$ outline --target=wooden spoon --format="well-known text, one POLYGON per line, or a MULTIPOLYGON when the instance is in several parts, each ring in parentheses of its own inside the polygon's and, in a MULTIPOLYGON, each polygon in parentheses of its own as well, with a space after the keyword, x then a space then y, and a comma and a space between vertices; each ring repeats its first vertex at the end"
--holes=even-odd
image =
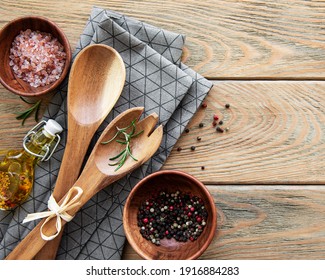
MULTIPOLYGON (((84 157, 86 153, 91 140, 95 132, 114 106, 121 94, 125 81, 125 68, 124 63, 117 51, 107 45, 96 44, 84 48, 77 56, 72 66, 69 79, 67 100, 68 112, 68 130, 67 141, 64 154, 53 195, 58 202, 75 182, 79 176, 84 157)), ((49 242, 45 247, 36 257, 36 259, 54 259, 62 236, 58 236, 55 240, 49 242)))
MULTIPOLYGON (((124 146, 114 140, 106 145, 100 143, 113 138, 117 131, 116 127, 126 127, 134 120, 138 120, 144 109, 137 107, 126 111, 113 120, 103 132, 96 144, 88 160, 84 169, 79 178, 74 185, 82 188, 83 193, 79 200, 80 205, 68 212, 71 215, 75 215, 78 210, 92 197, 100 190, 133 171, 149 159, 156 151, 160 145, 162 138, 163 130, 161 125, 154 130, 158 118, 156 114, 150 115, 136 124, 136 132, 143 130, 143 132, 131 140, 131 148, 133 156, 138 160, 136 161, 130 157, 127 158, 124 164, 120 169, 116 170, 116 166, 110 166, 111 161, 109 159, 122 151, 124 146)), ((40 228, 43 223, 44 218, 18 245, 8 256, 6 259, 32 259, 35 255, 47 242, 41 238, 40 232, 40 228)), ((56 233, 55 223, 57 218, 52 218, 43 228, 43 233, 49 236, 56 233)), ((62 220, 63 226, 66 222, 62 220)), ((64 198, 58 203, 61 204, 64 198)))

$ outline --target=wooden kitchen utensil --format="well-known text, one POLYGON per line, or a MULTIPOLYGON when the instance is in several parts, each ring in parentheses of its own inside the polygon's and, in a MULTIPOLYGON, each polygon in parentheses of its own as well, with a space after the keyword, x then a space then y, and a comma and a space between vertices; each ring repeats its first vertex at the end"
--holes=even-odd
MULTIPOLYGON (((67 141, 61 165, 53 195, 58 202, 72 186, 79 176, 84 157, 86 153, 91 140, 94 134, 102 122, 112 109, 121 94, 125 81, 125 66, 123 61, 117 51, 108 46, 100 44, 94 44, 85 48, 77 55, 72 66, 69 78, 67 102, 68 114, 68 130, 67 141)), ((54 240, 49 241, 43 249, 37 254, 36 259, 55 259, 62 234, 54 240)))
MULTIPOLYGON (((131 147, 132 155, 138 160, 134 160, 131 156, 127 157, 123 165, 120 169, 116 170, 116 166, 108 165, 112 162, 108 159, 117 155, 122 151, 124 146, 114 140, 105 145, 101 143, 113 138, 117 131, 117 127, 126 127, 133 121, 139 119, 144 109, 138 107, 127 110, 114 119, 103 132, 96 144, 79 179, 75 182, 74 187, 78 186, 84 191, 79 200, 80 204, 67 212, 71 215, 75 215, 80 208, 92 197, 100 190, 133 171, 149 159, 158 149, 162 140, 163 130, 161 125, 154 130, 158 117, 155 113, 136 123, 136 133, 142 131, 144 132, 131 139, 131 147)), ((47 241, 41 238, 40 229, 44 222, 44 218, 20 243, 8 256, 6 259, 32 259, 39 250, 45 245, 47 241)), ((55 225, 57 220, 53 217, 47 224, 43 226, 43 233, 47 236, 54 235, 56 231, 55 225)), ((63 226, 66 222, 62 219, 63 226)), ((59 203, 60 206, 64 198, 59 203)))

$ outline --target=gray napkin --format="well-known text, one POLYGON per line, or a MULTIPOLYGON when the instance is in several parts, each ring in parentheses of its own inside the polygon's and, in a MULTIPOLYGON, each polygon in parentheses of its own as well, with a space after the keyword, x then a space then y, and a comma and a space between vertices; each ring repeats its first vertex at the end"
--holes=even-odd
MULTIPOLYGON (((178 139, 191 118, 212 86, 211 83, 180 62, 183 46, 185 39, 183 35, 164 30, 114 12, 95 7, 92 11, 74 54, 74 58, 79 51, 90 44, 106 44, 116 49, 123 59, 126 67, 126 82, 121 96, 113 110, 97 131, 91 144, 89 152, 106 125, 119 114, 131 107, 145 106, 145 116, 155 112, 159 115, 160 123, 164 125, 164 134, 162 144, 153 158, 137 170, 95 195, 78 213, 73 220, 66 225, 58 253, 57 259, 121 259, 125 238, 122 222, 122 212, 125 201, 132 187, 145 176, 160 169, 178 139)), ((57 150, 48 162, 38 164, 35 171, 35 178, 34 187, 31 195, 27 201, 13 211, 0 211, 0 258, 5 258, 13 249, 36 225, 37 221, 25 224, 21 223, 28 213, 43 211, 47 209, 47 201, 54 187, 64 151, 67 131, 67 110, 66 106, 67 82, 66 78, 48 108, 44 118, 55 118, 65 129, 61 135, 62 140, 57 150)))

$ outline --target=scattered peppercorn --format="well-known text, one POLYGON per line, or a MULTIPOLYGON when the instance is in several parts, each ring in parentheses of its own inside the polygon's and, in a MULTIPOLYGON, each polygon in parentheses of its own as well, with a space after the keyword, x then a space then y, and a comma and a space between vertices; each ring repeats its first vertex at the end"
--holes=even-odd
POLYGON ((218 115, 214 114, 213 118, 216 122, 219 118, 218 115))
POLYGON ((218 124, 221 125, 223 125, 223 121, 221 119, 218 124))
POLYGON ((225 108, 229 109, 230 108, 230 104, 228 102, 226 105, 225 103, 225 108))
POLYGON ((201 105, 202 108, 206 108, 207 107, 207 103, 205 102, 204 101, 201 105))
POLYGON ((199 125, 200 128, 204 127, 204 125, 205 124, 201 123, 199 125))
POLYGON ((198 136, 197 139, 199 141, 201 141, 201 137, 198 136))
POLYGON ((223 133, 224 131, 221 127, 217 127, 216 130, 218 132, 223 133))
POLYGON ((201 166, 201 170, 204 170, 206 168, 203 166, 201 166))
POLYGON ((227 133, 229 131, 229 127, 226 127, 225 130, 227 133))
POLYGON ((183 148, 179 147, 178 146, 177 151, 181 151, 182 149, 183 148))
POLYGON ((187 127, 185 130, 186 133, 189 133, 189 129, 187 127))
POLYGON ((191 150, 193 151, 197 148, 195 146, 191 146, 191 150))
POLYGON ((215 126, 217 125, 217 122, 215 121, 213 121, 212 125, 215 126))
POLYGON ((141 235, 146 239, 156 245, 160 246, 160 240, 165 238, 169 239, 174 238, 177 242, 195 241, 200 235, 202 233, 207 221, 208 215, 202 199, 200 197, 187 193, 181 193, 179 190, 174 193, 169 193, 162 191, 157 195, 144 201, 139 208, 137 215, 137 220, 141 235))

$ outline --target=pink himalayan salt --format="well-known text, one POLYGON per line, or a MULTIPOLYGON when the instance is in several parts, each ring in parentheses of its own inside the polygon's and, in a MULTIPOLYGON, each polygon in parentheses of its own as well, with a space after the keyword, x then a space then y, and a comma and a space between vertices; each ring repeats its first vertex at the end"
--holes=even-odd
POLYGON ((37 88, 38 87, 48 85, 56 81, 62 73, 66 59, 66 54, 63 47, 58 40, 48 33, 27 29, 15 37, 10 50, 10 60, 9 64, 17 77, 30 84, 30 86, 37 88))

